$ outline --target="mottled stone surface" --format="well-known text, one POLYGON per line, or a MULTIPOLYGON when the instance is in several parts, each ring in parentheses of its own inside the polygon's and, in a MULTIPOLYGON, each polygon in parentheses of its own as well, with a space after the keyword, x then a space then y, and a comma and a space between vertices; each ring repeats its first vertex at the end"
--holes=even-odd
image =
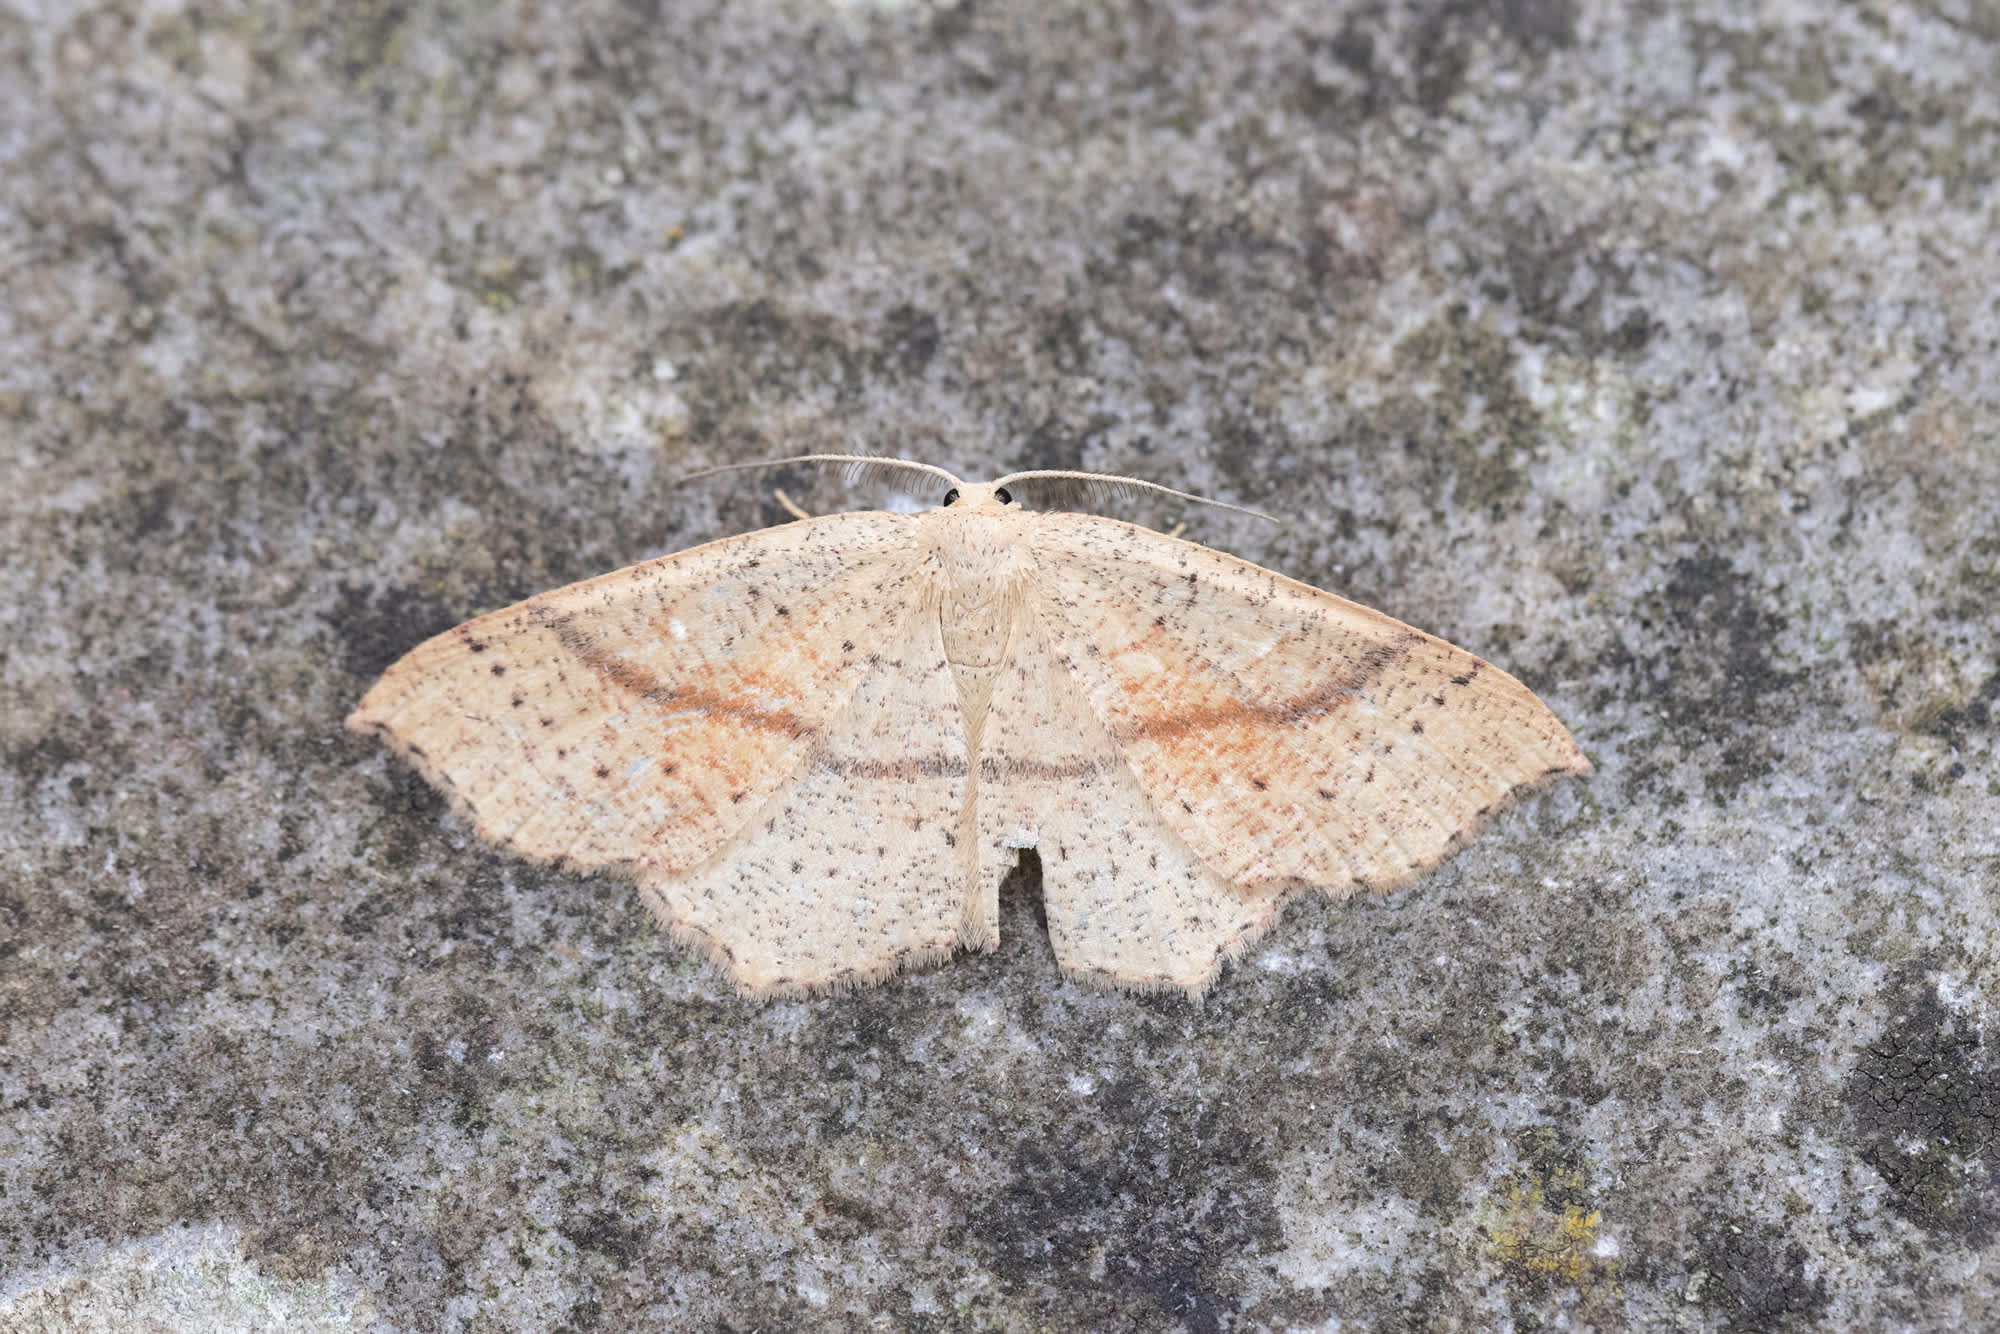
POLYGON ((1096 1329, 1963 1326, 2000 1320, 2000 773, 2000 92, 2000 21, 1990 3, 1597 6, 1541 0, 1328 6, 816 6, 82 5, 15 0, 0 12, 0 1329, 112 1328, 147 1310, 169 1323, 343 1329, 1096 1329), (1372 603, 1494 659, 1544 693, 1599 766, 1513 809, 1439 872, 1381 901, 1304 904, 1225 976, 1206 1005, 1078 990, 1057 978, 1026 872, 1003 908, 1004 947, 859 996, 749 1004, 667 942, 625 887, 531 867, 473 842, 426 787, 338 723, 376 671, 431 631, 538 590, 781 516, 759 481, 677 489, 691 468, 777 452, 854 447, 926 457, 971 475, 1058 464, 1126 471, 1286 513, 1282 531, 1195 512, 1191 535, 1372 603))

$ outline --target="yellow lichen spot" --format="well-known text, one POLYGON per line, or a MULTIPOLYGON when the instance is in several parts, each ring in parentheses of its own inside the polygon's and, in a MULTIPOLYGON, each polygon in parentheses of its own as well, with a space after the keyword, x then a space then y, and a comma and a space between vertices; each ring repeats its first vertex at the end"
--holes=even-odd
POLYGON ((1496 1181, 1481 1211, 1489 1261, 1510 1290, 1510 1302, 1523 1313, 1537 1313, 1537 1318, 1591 1329, 1620 1326, 1619 1247, 1615 1234, 1605 1231, 1593 1171, 1551 1127, 1537 1127, 1516 1134, 1514 1146, 1521 1156, 1517 1169, 1496 1181))
POLYGON ((1487 1229, 1494 1257, 1511 1275, 1540 1284, 1581 1287, 1612 1270, 1614 1264, 1597 1253, 1602 1216, 1600 1209, 1586 1209, 1575 1203, 1551 1205, 1539 1183, 1515 1187, 1509 1191, 1501 1216, 1487 1229))

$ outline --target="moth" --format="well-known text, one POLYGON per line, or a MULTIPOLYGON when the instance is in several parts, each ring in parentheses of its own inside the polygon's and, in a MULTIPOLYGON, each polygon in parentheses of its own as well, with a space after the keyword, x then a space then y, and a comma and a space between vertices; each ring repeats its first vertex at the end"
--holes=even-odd
POLYGON ((998 941, 997 888, 1024 848, 1036 850, 1053 953, 1067 976, 1115 987, 1203 990, 1298 891, 1386 890, 1434 864, 1513 792, 1590 766, 1563 724, 1520 682, 1473 654, 1353 602, 1176 536, 1089 513, 1023 508, 1016 491, 1063 478, 1178 493, 1127 479, 1038 471, 973 485, 927 464, 810 455, 802 460, 897 468, 937 486, 942 503, 925 513, 839 512, 723 539, 539 595, 436 635, 390 667, 346 722, 381 737, 438 789, 483 838, 541 862, 629 877, 666 928, 752 993, 796 993, 863 983, 998 941))

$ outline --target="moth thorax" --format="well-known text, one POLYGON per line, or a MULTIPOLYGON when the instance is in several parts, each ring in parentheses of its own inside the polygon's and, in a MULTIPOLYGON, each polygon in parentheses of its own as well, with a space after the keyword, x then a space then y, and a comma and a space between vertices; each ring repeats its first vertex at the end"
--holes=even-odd
POLYGON ((994 666, 1004 661, 1025 563, 1019 542, 1022 532, 1021 515, 996 513, 992 515, 968 515, 946 527, 936 544, 941 576, 940 623, 947 659, 955 665, 973 667, 994 666))

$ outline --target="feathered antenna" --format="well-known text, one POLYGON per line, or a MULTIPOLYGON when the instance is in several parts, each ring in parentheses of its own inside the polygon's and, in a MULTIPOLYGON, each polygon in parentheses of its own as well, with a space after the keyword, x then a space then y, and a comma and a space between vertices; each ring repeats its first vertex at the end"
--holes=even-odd
POLYGON ((865 480, 890 480, 905 479, 914 474, 943 481, 947 488, 964 486, 963 481, 944 469, 933 465, 902 459, 862 455, 830 454, 806 454, 766 460, 720 465, 685 475, 678 480, 685 483, 720 474, 739 471, 773 468, 799 464, 839 468, 842 479, 850 485, 865 480))
POLYGON ((995 485, 1017 488, 1023 484, 1053 493, 1064 504, 1078 496, 1093 499, 1128 498, 1140 495, 1161 495, 1189 503, 1213 507, 1281 525, 1281 520, 1261 511, 1184 492, 1140 478, 1069 470, 1035 470, 1010 474, 996 480, 995 485))

